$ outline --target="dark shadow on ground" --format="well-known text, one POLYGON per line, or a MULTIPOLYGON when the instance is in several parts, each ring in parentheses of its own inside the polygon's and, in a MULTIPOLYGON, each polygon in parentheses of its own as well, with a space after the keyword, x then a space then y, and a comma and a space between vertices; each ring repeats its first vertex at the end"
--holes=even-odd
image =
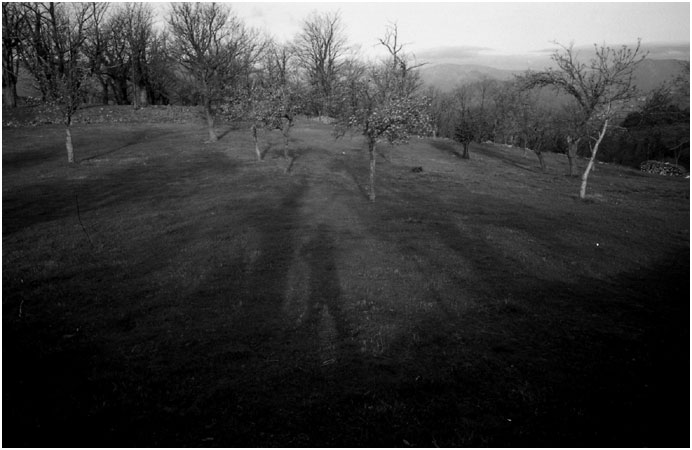
POLYGON ((77 219, 77 206, 74 195, 79 195, 79 206, 82 214, 96 208, 136 203, 142 198, 157 199, 161 202, 169 203, 178 198, 187 198, 191 191, 199 189, 199 184, 194 181, 212 173, 232 174, 239 164, 219 154, 208 153, 195 160, 180 161, 171 157, 164 168, 142 163, 116 164, 106 166, 104 171, 83 167, 78 169, 85 176, 68 180, 56 179, 25 185, 20 188, 6 190, 3 194, 3 237, 34 225, 73 216, 77 219), (171 179, 170 165, 175 166, 177 184, 173 186, 169 183, 171 179), (209 163, 210 159, 216 160, 214 164, 209 163))
POLYGON ((449 143, 451 142, 445 142, 437 140, 430 140, 429 143, 432 147, 447 153, 450 153, 459 158, 463 158, 459 144, 449 143))
POLYGON ((341 293, 339 276, 333 252, 335 245, 331 231, 327 225, 322 223, 317 227, 316 234, 303 250, 303 254, 310 269, 309 282, 309 297, 307 303, 307 316, 304 325, 312 336, 310 339, 319 342, 319 327, 323 317, 323 313, 327 313, 332 319, 335 333, 334 339, 338 354, 343 353, 351 335, 341 304, 341 293))
MULTIPOLYGON (((249 198, 236 194, 232 180, 210 192, 203 187, 205 167, 221 160, 180 166, 180 187, 156 187, 171 174, 144 183, 146 172, 132 174, 127 188, 108 181, 101 192, 96 179, 88 184, 84 208, 141 201, 136 190, 154 189, 156 203, 210 200, 195 211, 197 220, 155 235, 161 242, 128 247, 128 255, 104 253, 110 264, 100 272, 83 263, 84 277, 62 271, 55 279, 45 280, 41 291, 30 291, 17 276, 3 275, 3 404, 11 413, 2 417, 6 446, 45 446, 394 447, 407 446, 476 447, 653 446, 685 447, 689 442, 689 247, 685 241, 672 244, 657 263, 605 279, 578 277, 573 282, 546 281, 483 238, 483 229, 494 226, 523 231, 566 250, 578 248, 559 243, 556 222, 587 230, 588 219, 563 217, 571 211, 543 212, 487 195, 444 200, 413 189, 392 202, 378 202, 359 219, 371 239, 403 262, 418 258, 417 269, 430 284, 420 300, 437 306, 399 323, 394 341, 379 356, 354 351, 351 320, 365 320, 345 300, 335 230, 328 223, 306 224, 300 210, 309 188, 306 178, 288 177, 285 185, 249 198), (306 293, 297 306, 288 306, 289 274, 299 258, 305 264, 306 293), (461 228, 448 211, 463 199, 465 215, 474 215, 473 227, 461 228), (465 277, 445 256, 464 258, 476 278, 465 277), (130 271, 114 278, 118 257, 137 260, 130 271), (26 292, 38 292, 41 298, 27 298, 21 322, 16 305, 26 292), (323 360, 324 342, 333 343, 335 358, 323 360), (483 301, 458 309, 466 294, 483 301), (304 305, 306 313, 298 324, 295 312, 304 305), (160 269, 173 270, 173 276, 159 277, 160 269), (86 280, 101 286, 93 291, 86 289, 86 280)), ((384 285, 374 278, 365 299, 376 302, 384 285)), ((17 192, 12 192, 14 215, 31 201, 17 192)), ((127 176, 130 167, 113 172, 114 178, 127 176)))
POLYGON ((529 166, 521 163, 518 159, 520 156, 517 150, 507 150, 515 152, 516 158, 502 150, 500 150, 491 145, 478 145, 475 149, 479 154, 496 159, 519 169, 534 173, 541 174, 548 173, 540 170, 540 165, 534 152, 530 152, 534 160, 536 165, 529 166))
MULTIPOLYGON (((404 331, 395 347, 407 348, 406 366, 423 382, 402 384, 390 395, 387 404, 402 405, 401 416, 415 417, 419 422, 408 427, 407 434, 392 428, 391 435, 398 433, 414 446, 530 447, 559 446, 591 447, 599 445, 632 447, 688 445, 688 415, 678 411, 688 411, 689 382, 689 248, 673 250, 653 266, 620 274, 606 281, 581 275, 576 282, 546 281, 483 239, 483 228, 461 229, 441 212, 431 217, 421 216, 415 235, 438 236, 445 246, 471 266, 471 277, 455 273, 448 261, 441 262, 439 254, 394 224, 385 231, 375 222, 371 229, 412 260, 420 258, 417 265, 426 280, 437 280, 443 272, 448 278, 445 297, 432 282, 428 290, 438 306, 434 312, 423 316, 413 329, 404 331), (485 302, 461 313, 455 305, 468 294, 485 302), (413 412, 423 404, 427 405, 425 416, 413 412), (419 342, 412 342, 410 335, 423 336, 419 342)), ((549 217, 523 212, 514 218, 486 215, 486 223, 527 230, 548 242, 557 242, 549 217)), ((401 223, 413 212, 398 204, 379 205, 379 223, 401 223)), ((487 199, 474 207, 508 211, 500 199, 487 199)), ((442 203, 435 210, 447 209, 442 203)))
POLYGON ((330 170, 347 174, 350 177, 363 199, 369 199, 370 189, 368 175, 369 177, 369 168, 363 165, 361 173, 357 171, 358 166, 354 166, 353 161, 348 161, 344 159, 335 159, 329 166, 330 170))
POLYGON ((129 133, 123 143, 116 147, 100 153, 87 157, 79 159, 78 163, 86 162, 105 157, 113 154, 128 147, 142 143, 149 139, 153 139, 166 134, 162 132, 155 133, 150 130, 145 129, 129 133))

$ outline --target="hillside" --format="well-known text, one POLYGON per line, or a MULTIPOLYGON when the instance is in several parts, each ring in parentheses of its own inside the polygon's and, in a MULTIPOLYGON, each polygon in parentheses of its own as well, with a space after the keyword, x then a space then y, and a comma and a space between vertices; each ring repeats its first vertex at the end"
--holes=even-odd
POLYGON ((478 81, 485 77, 501 80, 510 80, 516 74, 522 73, 519 71, 515 71, 496 69, 488 66, 464 64, 452 64, 450 63, 424 66, 419 70, 424 83, 428 86, 432 86, 444 92, 450 91, 460 84, 466 84, 478 81))
POLYGON ((642 92, 648 92, 658 87, 664 82, 670 81, 681 74, 684 69, 682 61, 673 59, 663 60, 645 59, 637 68, 634 75, 634 83, 642 92))
POLYGON ((443 139, 412 139, 408 145, 379 147, 377 203, 367 202, 368 160, 362 136, 333 137, 331 126, 300 119, 291 138, 292 170, 286 174, 280 132, 260 132, 264 161, 256 163, 248 127, 217 126, 221 140, 207 144, 202 120, 175 122, 74 124, 75 165, 66 164, 62 125, 3 128, 3 393, 3 445, 15 447, 687 447, 689 441, 689 387, 689 180, 656 176, 600 163, 589 184, 589 202, 577 200, 579 178, 567 177, 564 155, 547 154, 548 172, 539 172, 536 158, 509 147, 473 144, 470 160, 461 160, 459 145, 443 139))
MULTIPOLYGON (((482 65, 476 65, 444 63, 425 66, 420 69, 420 74, 425 85, 435 87, 443 92, 449 92, 457 86, 474 82, 486 77, 499 80, 511 80, 513 75, 524 73, 520 70, 504 70, 482 65)), ((680 60, 663 60, 645 59, 636 69, 634 78, 636 86, 645 93, 657 87, 664 81, 669 81, 681 73, 682 67, 680 60)))

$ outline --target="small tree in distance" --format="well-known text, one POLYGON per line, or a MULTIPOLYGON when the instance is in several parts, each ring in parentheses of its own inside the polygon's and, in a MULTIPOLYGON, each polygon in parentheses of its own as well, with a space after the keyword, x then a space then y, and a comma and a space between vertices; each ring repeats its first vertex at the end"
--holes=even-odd
POLYGON ((288 146, 290 131, 294 123, 294 118, 299 110, 298 100, 289 86, 266 86, 259 83, 249 88, 248 96, 245 100, 245 106, 240 108, 244 115, 252 121, 251 130, 255 147, 255 151, 258 161, 262 161, 262 154, 259 147, 258 134, 259 129, 280 130, 284 139, 284 158, 289 160, 288 146))
POLYGON ((474 131, 476 126, 469 111, 467 110, 462 111, 461 118, 454 134, 454 139, 458 142, 462 144, 463 148, 462 159, 470 159, 469 147, 474 138, 475 134, 474 131))
POLYGON ((292 48, 292 52, 296 57, 307 78, 310 87, 311 113, 315 113, 319 116, 328 116, 332 113, 334 97, 349 48, 343 22, 339 11, 332 13, 320 13, 314 12, 303 21, 301 29, 294 41, 292 48))
POLYGON ((542 173, 547 169, 543 153, 543 149, 550 139, 551 132, 549 130, 556 128, 554 113, 547 107, 540 104, 536 91, 522 91, 518 93, 515 115, 516 125, 521 144, 524 150, 524 156, 529 149, 537 156, 542 173))
POLYGON ((260 129, 280 130, 284 139, 284 147, 283 151, 285 159, 289 160, 288 147, 290 132, 294 124, 294 117, 302 111, 302 100, 300 94, 300 88, 289 64, 292 57, 289 47, 276 45, 273 41, 268 41, 262 60, 263 64, 249 76, 246 84, 229 91, 221 108, 222 112, 231 120, 250 121, 256 156, 258 161, 262 161, 262 154, 260 150, 258 133, 260 129))
POLYGON ((375 201, 376 144, 383 140, 393 145, 408 142, 411 135, 430 135, 432 131, 432 122, 429 116, 429 104, 428 99, 414 95, 418 85, 415 81, 417 73, 410 70, 410 65, 401 63, 406 61, 405 56, 395 44, 397 37, 397 29, 395 28, 385 35, 385 41, 379 41, 389 49, 395 64, 389 61, 371 68, 366 74, 365 79, 353 83, 350 104, 344 108, 345 112, 337 123, 337 135, 343 134, 347 129, 359 131, 365 136, 369 154, 370 201, 375 201), (384 42, 392 42, 392 46, 387 46, 384 42), (391 49, 397 49, 396 53, 391 49))

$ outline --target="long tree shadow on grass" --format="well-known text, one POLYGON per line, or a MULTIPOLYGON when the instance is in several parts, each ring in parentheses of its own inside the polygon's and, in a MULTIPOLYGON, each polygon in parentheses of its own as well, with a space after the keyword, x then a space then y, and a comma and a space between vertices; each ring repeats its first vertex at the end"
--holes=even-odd
MULTIPOLYGON (((505 154, 496 148, 484 145, 474 145, 471 151, 471 158, 473 158, 473 152, 492 158, 499 160, 507 164, 522 170, 540 174, 545 173, 540 170, 540 167, 527 166, 518 162, 510 155, 505 154)), ((450 153, 459 158, 462 158, 462 154, 459 151, 459 144, 435 140, 429 142, 431 146, 446 153, 450 153)))
POLYGON ((540 170, 540 166, 536 156, 533 151, 530 152, 532 157, 536 158, 535 162, 536 166, 533 165, 529 166, 519 163, 513 156, 519 156, 516 150, 500 150, 494 146, 483 145, 478 147, 476 151, 488 157, 496 159, 519 169, 534 173, 541 174, 547 173, 540 170), (507 154, 507 152, 512 151, 514 155, 507 154))
MULTIPOLYGON (((135 256, 153 253, 132 268, 141 275, 129 283, 103 282, 103 291, 115 291, 112 301, 95 301, 79 288, 58 284, 45 290, 48 300, 82 305, 66 309, 72 314, 47 314, 33 326, 4 327, 4 345, 14 345, 4 362, 14 370, 7 381, 5 406, 22 405, 18 413, 4 419, 6 443, 95 446, 435 446, 563 446, 685 444, 688 418, 673 409, 687 402, 685 378, 689 376, 688 279, 689 250, 670 255, 672 263, 616 276, 606 281, 583 277, 573 282, 546 282, 498 250, 491 242, 470 234, 446 212, 452 205, 413 196, 408 203, 429 208, 413 212, 401 204, 380 203, 369 223, 371 233, 404 260, 420 257, 418 268, 433 288, 422 301, 431 300, 440 306, 401 323, 395 340, 379 357, 350 351, 348 311, 336 266, 333 231, 327 224, 305 231, 299 208, 308 188, 297 176, 291 182, 248 199, 231 195, 212 196, 212 204, 191 210, 200 217, 175 230, 162 245, 133 250, 135 256), (298 326, 286 309, 287 276, 300 250, 297 237, 307 235, 303 255, 307 277, 305 326, 298 326), (446 292, 437 282, 443 269, 453 270, 448 254, 466 258, 476 277, 450 276, 446 292), (460 310, 451 301, 469 292, 484 301, 460 310), (319 343, 326 336, 335 342, 335 362, 323 358, 319 343), (433 236, 448 252, 430 249, 421 236, 433 236), (88 329, 77 336, 60 331, 62 324, 88 329), (401 226, 412 214, 419 220, 401 226), (325 331, 326 315, 334 325, 325 331), (156 275, 165 267, 172 275, 156 275)), ((558 233, 552 216, 532 210, 512 214, 509 200, 476 197, 466 213, 475 215, 471 233, 489 225, 514 227, 554 241, 558 233)), ((85 204, 93 208, 105 202, 118 207, 127 204, 131 189, 156 189, 153 205, 165 199, 161 179, 123 189, 111 198, 98 191, 85 204)), ((179 191, 167 209, 194 193, 187 189, 179 191)), ((188 173, 195 185, 204 181, 188 173)))
POLYGON ((82 168, 83 178, 59 179, 13 187, 6 190, 3 195, 3 235, 6 236, 39 223, 58 220, 73 216, 77 219, 77 205, 82 215, 96 209, 137 203, 141 200, 145 201, 158 200, 162 203, 169 203, 179 197, 184 199, 196 185, 194 180, 202 178, 206 175, 220 174, 227 175, 237 169, 237 163, 218 155, 207 155, 196 160, 183 162, 169 161, 165 166, 132 163, 125 165, 118 165, 101 170, 82 168), (178 180, 176 185, 171 185, 170 179, 178 180), (176 172, 176 176, 172 177, 170 172, 176 172), (183 182, 190 182, 187 187, 183 182))
MULTIPOLYGON (((245 248, 249 254, 224 253, 226 223, 213 217, 194 222, 199 229, 186 229, 174 242, 162 242, 150 248, 150 260, 141 252, 129 255, 131 268, 146 271, 128 284, 102 284, 104 298, 111 289, 121 293, 100 303, 108 308, 94 308, 79 287, 60 286, 66 293, 55 293, 59 302, 64 294, 72 297, 70 311, 86 303, 79 314, 82 331, 79 338, 54 336, 57 331, 32 334, 29 323, 41 324, 40 311, 33 312, 31 321, 4 326, 5 342, 14 341, 19 352, 11 352, 5 362, 17 363, 17 370, 7 379, 13 393, 6 404, 22 403, 22 413, 5 422, 15 433, 5 435, 7 442, 92 445, 121 445, 203 443, 207 433, 224 433, 228 425, 234 437, 252 443, 261 431, 251 417, 238 418, 227 410, 238 404, 255 404, 255 393, 263 393, 266 379, 261 368, 271 377, 273 363, 267 362, 278 349, 286 326, 281 312, 287 271, 294 253, 294 231, 297 226, 297 204, 306 188, 298 184, 276 204, 249 204, 240 199, 231 201, 242 225, 256 231, 257 241, 245 248), (71 357, 81 361, 59 372, 54 365, 68 362, 71 357), (202 246, 198 252, 181 251, 188 243, 202 246), (174 270, 180 274, 173 278, 159 273, 163 269, 174 270), (26 390, 27 383, 41 385, 42 389, 26 390), (50 373, 55 377, 47 384, 42 377, 50 373)), ((68 317, 61 317, 59 328, 72 326, 68 317)))
POLYGON ((447 153, 450 153, 459 158, 463 157, 459 150, 459 144, 454 144, 449 142, 445 142, 437 140, 430 140, 429 143, 432 147, 447 153))
MULTIPOLYGON (((115 147, 87 157, 79 158, 79 163, 84 163, 100 159, 106 156, 112 155, 122 150, 132 146, 144 143, 149 139, 155 139, 161 136, 164 136, 168 134, 167 132, 158 132, 154 133, 151 129, 145 129, 132 132, 129 132, 126 136, 123 143, 115 147)), ((76 141, 77 149, 81 142, 76 141)), ((88 133, 88 130, 84 131, 88 133)))
MULTIPOLYGON (((393 347, 408 348, 407 367, 428 383, 403 387, 386 401, 389 405, 426 405, 427 414, 409 432, 407 440, 415 445, 470 446, 591 446, 606 443, 613 446, 685 445, 688 417, 676 414, 676 408, 687 409, 686 394, 672 407, 665 407, 665 399, 673 399, 678 391, 687 389, 689 330, 684 319, 689 311, 688 250, 662 256, 663 263, 634 273, 622 273, 607 281, 580 275, 574 282, 545 281, 501 252, 490 242, 485 240, 479 227, 461 229, 444 214, 436 214, 433 220, 420 220, 419 235, 438 236, 451 253, 464 259, 471 267, 470 275, 452 275, 442 293, 432 282, 429 296, 439 304, 435 311, 424 315, 411 330, 401 330, 401 339, 393 347), (456 304, 469 294, 483 302, 459 309, 456 304), (412 344, 410 333, 424 338, 412 344)), ((382 236, 411 259, 423 258, 418 267, 426 280, 434 281, 450 264, 440 254, 389 227, 382 236)), ((540 233, 550 242, 550 220, 535 214, 518 216, 518 227, 540 233)), ((393 224, 412 213, 395 205, 381 206, 382 219, 393 224)), ((485 217, 488 223, 506 223, 504 218, 485 217)), ((374 223, 372 231, 380 234, 383 230, 374 223)))

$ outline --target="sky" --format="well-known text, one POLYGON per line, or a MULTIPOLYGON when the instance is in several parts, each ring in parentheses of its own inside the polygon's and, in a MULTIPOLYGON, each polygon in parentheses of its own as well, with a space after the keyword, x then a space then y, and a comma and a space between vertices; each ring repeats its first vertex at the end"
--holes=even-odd
POLYGON ((690 3, 605 3, 601 2, 581 3, 468 3, 464 2, 444 3, 419 3, 397 2, 375 3, 337 2, 294 3, 290 2, 249 2, 231 4, 231 8, 250 26, 265 30, 280 41, 290 40, 299 32, 302 22, 312 11, 327 12, 340 11, 350 43, 360 45, 361 56, 375 58, 382 54, 377 45, 377 38, 383 35, 387 24, 397 22, 401 40, 409 44, 406 49, 417 57, 438 62, 451 58, 471 63, 490 64, 493 60, 512 54, 517 65, 531 64, 532 55, 545 55, 547 49, 554 48, 554 41, 566 44, 573 42, 575 47, 606 43, 611 46, 635 43, 640 37, 644 46, 654 45, 664 58, 689 59, 690 24, 690 3))

